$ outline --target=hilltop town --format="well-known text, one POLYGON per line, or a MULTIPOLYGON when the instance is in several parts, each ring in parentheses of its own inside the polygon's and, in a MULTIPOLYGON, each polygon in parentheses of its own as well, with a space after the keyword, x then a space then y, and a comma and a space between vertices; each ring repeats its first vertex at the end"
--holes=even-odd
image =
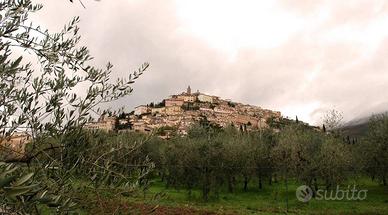
MULTIPOLYGON (((243 130, 252 130, 265 128, 269 127, 269 119, 279 121, 281 118, 281 112, 269 110, 259 107, 235 102, 215 96, 202 93, 198 91, 194 93, 191 92, 191 87, 189 86, 186 91, 176 95, 172 95, 168 98, 156 104, 152 103, 135 107, 134 111, 128 114, 113 115, 103 114, 97 121, 86 123, 85 128, 89 130, 103 130, 108 132, 113 130, 124 131, 132 131, 148 133, 163 128, 164 132, 158 136, 168 138, 172 131, 182 135, 186 134, 191 125, 204 120, 217 126, 224 127, 231 125, 243 130)), ((0 141, 0 145, 7 145, 10 150, 23 154, 26 143, 30 142, 30 136, 26 133, 20 132, 12 135, 9 139, 0 141)))
POLYGON ((115 129, 131 130, 141 132, 150 132, 160 128, 167 128, 175 130, 180 134, 186 134, 189 127, 193 124, 201 120, 205 120, 213 124, 221 127, 225 127, 231 125, 246 130, 260 129, 268 127, 268 120, 273 119, 277 120, 281 118, 281 112, 269 110, 256 106, 239 103, 226 99, 222 99, 217 96, 209 95, 199 92, 192 93, 191 87, 189 85, 186 91, 176 95, 172 95, 168 98, 156 104, 152 103, 135 107, 134 111, 129 114, 125 114, 118 116, 109 116, 103 115, 97 122, 93 122, 86 125, 87 129, 99 129, 109 131, 115 129))

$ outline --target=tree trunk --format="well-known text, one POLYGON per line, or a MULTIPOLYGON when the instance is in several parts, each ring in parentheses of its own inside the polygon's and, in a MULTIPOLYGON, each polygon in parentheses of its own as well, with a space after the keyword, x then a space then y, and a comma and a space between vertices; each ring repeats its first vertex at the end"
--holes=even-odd
POLYGON ((215 196, 218 200, 219 196, 219 190, 218 185, 215 189, 215 196))
POLYGON ((315 195, 318 190, 318 185, 317 180, 318 179, 314 178, 314 190, 313 194, 314 196, 312 197, 315 197, 315 195))
POLYGON ((191 199, 192 193, 192 189, 190 185, 188 192, 189 199, 190 197, 191 199))
POLYGON ((326 190, 329 190, 331 186, 331 183, 327 181, 326 182, 326 190))
POLYGON ((248 178, 246 175, 244 178, 244 191, 246 192, 248 189, 248 178))
POLYGON ((259 179, 259 188, 261 191, 262 187, 262 178, 260 174, 259 179))
POLYGON ((233 193, 233 178, 229 177, 228 178, 228 191, 231 193, 233 193))
POLYGON ((168 179, 165 185, 165 188, 168 189, 169 189, 169 184, 168 179))
POLYGON ((309 187, 310 187, 313 193, 312 192, 313 197, 317 196, 314 194, 316 194, 316 190, 314 184, 315 186, 315 182, 314 179, 310 179, 307 184, 308 186, 309 187))
POLYGON ((269 179, 269 185, 272 185, 272 174, 270 174, 269 179))
POLYGON ((203 191, 202 189, 203 195, 203 199, 206 203, 208 200, 208 188, 206 183, 204 183, 203 186, 203 191))
POLYGON ((204 178, 205 176, 202 190, 203 194, 203 199, 206 203, 208 200, 208 198, 210 190, 210 184, 209 175, 208 171, 209 173, 207 166, 205 169, 204 176, 204 178))
POLYGON ((383 186, 387 186, 387 182, 385 177, 383 177, 383 186))

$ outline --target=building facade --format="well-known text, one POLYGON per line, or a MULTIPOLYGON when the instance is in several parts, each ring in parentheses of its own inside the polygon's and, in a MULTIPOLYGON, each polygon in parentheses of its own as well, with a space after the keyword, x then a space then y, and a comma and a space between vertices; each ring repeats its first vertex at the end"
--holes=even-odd
POLYGON ((178 99, 182 99, 184 102, 188 102, 192 103, 196 101, 197 97, 195 95, 191 94, 182 94, 177 96, 178 99))
POLYGON ((184 100, 183 99, 175 98, 169 98, 171 99, 166 99, 165 101, 165 105, 166 107, 177 106, 182 106, 184 104, 184 100))
POLYGON ((199 94, 198 97, 197 97, 200 102, 206 102, 213 103, 214 100, 213 96, 211 96, 203 94, 199 94))
POLYGON ((97 122, 90 122, 85 125, 85 128, 89 130, 102 130, 108 132, 112 131, 115 129, 117 118, 113 116, 114 117, 109 117, 105 115, 102 115, 98 120, 97 122))
POLYGON ((134 114, 136 115, 140 115, 148 113, 150 113, 150 108, 148 106, 142 105, 140 106, 135 107, 134 114))
POLYGON ((4 150, 9 155, 14 157, 14 156, 18 157, 23 155, 25 152, 25 146, 31 141, 31 137, 28 133, 22 132, 15 132, 12 136, 5 138, 0 137, 0 144, 2 149, 0 150, 4 150))

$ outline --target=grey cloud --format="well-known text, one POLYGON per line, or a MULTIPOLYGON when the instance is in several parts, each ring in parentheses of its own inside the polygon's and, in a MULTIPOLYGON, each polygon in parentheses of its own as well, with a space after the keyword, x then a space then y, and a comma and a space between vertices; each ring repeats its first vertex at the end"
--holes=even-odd
MULTIPOLYGON (((344 41, 332 42, 322 42, 317 39, 320 35, 320 26, 316 26, 314 30, 302 31, 290 36, 287 42, 276 48, 268 49, 245 48, 239 50, 232 61, 228 55, 212 47, 200 38, 181 32, 182 22, 177 18, 174 1, 151 0, 137 1, 114 0, 97 2, 91 1, 85 2, 87 10, 76 4, 57 3, 50 1, 43 2, 46 7, 34 18, 54 31, 76 14, 81 17, 81 33, 84 42, 91 50, 97 65, 103 65, 110 60, 115 66, 115 77, 126 75, 146 60, 151 63, 150 69, 135 83, 133 95, 119 100, 112 106, 126 106, 126 110, 131 110, 134 106, 160 100, 174 93, 182 92, 189 84, 194 89, 242 102, 282 111, 292 104, 306 104, 318 102, 322 105, 311 111, 309 119, 318 123, 321 112, 334 106, 345 113, 345 118, 349 120, 356 116, 361 116, 384 108, 387 100, 383 93, 388 83, 386 58, 388 42, 384 42, 376 52, 365 58, 362 44, 344 41), (321 70, 314 77, 308 78, 317 69, 321 70)), ((321 27, 325 29, 342 25, 342 20, 350 16, 352 21, 346 24, 361 23, 365 20, 371 20, 376 14, 372 11, 374 5, 357 4, 351 10, 345 11, 343 4, 332 10, 334 15, 327 23, 323 23, 321 27), (361 15, 356 17, 351 14, 357 12, 361 15)), ((307 4, 298 1, 298 5, 292 4, 282 5, 292 11, 308 18, 324 5, 333 6, 325 1, 303 1, 307 4)), ((300 112, 292 113, 292 117, 300 112)))

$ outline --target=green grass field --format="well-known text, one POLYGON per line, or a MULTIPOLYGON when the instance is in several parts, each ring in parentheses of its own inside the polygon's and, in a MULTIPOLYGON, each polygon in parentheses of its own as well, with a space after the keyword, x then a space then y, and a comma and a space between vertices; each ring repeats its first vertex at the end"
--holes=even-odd
MULTIPOLYGON (((152 182, 152 185, 146 193, 146 197, 138 197, 129 201, 151 205, 157 205, 175 208, 194 208, 199 214, 202 211, 224 214, 285 214, 287 211, 287 195, 288 197, 288 213, 291 214, 388 214, 388 188, 374 183, 366 179, 361 180, 357 180, 357 188, 369 190, 366 200, 339 200, 335 201, 331 200, 319 200, 313 199, 306 203, 298 201, 296 197, 295 192, 299 184, 291 182, 288 187, 288 192, 286 192, 285 183, 278 183, 271 186, 267 185, 261 190, 254 190, 254 186, 247 192, 243 192, 242 188, 238 188, 235 193, 221 192, 218 198, 214 198, 207 202, 202 201, 200 191, 196 190, 189 196, 186 190, 166 189, 163 183, 156 180, 152 182), (155 194, 162 194, 161 197, 154 200, 150 200, 155 194)), ((346 184, 339 188, 347 189, 346 184)), ((347 184, 356 184, 350 182, 347 184)))
MULTIPOLYGON (((244 214, 334 214, 360 214, 371 215, 375 214, 384 215, 388 214, 388 188, 378 184, 366 178, 351 181, 339 187, 344 190, 347 186, 356 184, 358 190, 363 189, 369 190, 368 191, 366 200, 320 200, 312 199, 306 203, 298 201, 295 194, 296 189, 302 184, 290 181, 288 185, 288 193, 286 190, 284 182, 274 183, 272 185, 264 184, 263 190, 258 190, 254 184, 250 184, 249 190, 245 193, 241 187, 236 187, 235 193, 229 193, 226 189, 219 192, 218 198, 213 196, 208 202, 203 202, 200 190, 193 190, 190 197, 185 189, 177 190, 173 188, 166 189, 164 184, 158 179, 151 180, 151 185, 147 191, 131 197, 111 193, 108 188, 105 192, 96 195, 91 187, 89 191, 79 196, 82 200, 80 203, 81 209, 78 214, 244 214)), ((83 183, 77 183, 79 187, 83 183)))

